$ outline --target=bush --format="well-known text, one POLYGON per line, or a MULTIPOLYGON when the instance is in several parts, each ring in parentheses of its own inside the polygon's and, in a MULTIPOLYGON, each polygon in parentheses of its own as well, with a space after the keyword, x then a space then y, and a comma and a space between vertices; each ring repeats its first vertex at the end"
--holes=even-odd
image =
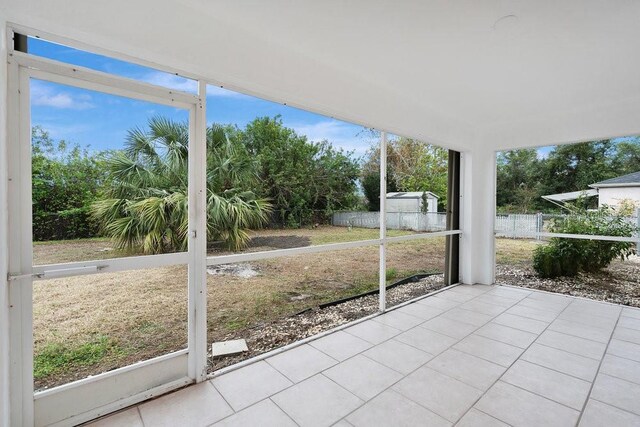
MULTIPOLYGON (((630 242, 621 242, 579 239, 552 238, 548 246, 539 246, 534 252, 533 267, 538 275, 544 278, 552 278, 560 276, 575 276, 581 271, 590 273, 599 271, 606 267, 616 258, 624 259, 635 252, 635 244, 630 242)), ((551 231, 557 233, 632 237, 637 228, 623 216, 608 207, 604 207, 597 211, 581 211, 555 221, 551 227, 551 231)))

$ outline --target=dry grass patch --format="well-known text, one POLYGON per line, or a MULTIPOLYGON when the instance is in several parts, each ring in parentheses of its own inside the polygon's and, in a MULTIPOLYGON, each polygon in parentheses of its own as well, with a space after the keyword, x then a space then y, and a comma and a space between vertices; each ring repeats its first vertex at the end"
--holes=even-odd
MULTIPOLYGON (((61 384, 184 348, 187 344, 187 266, 174 266, 146 270, 97 274, 34 282, 34 342, 37 389, 61 384)), ((222 339, 230 334, 242 335, 249 329, 265 325, 322 303, 376 289, 378 285, 378 246, 372 246, 328 253, 299 255, 251 263, 260 275, 250 278, 242 278, 229 275, 208 275, 208 310, 209 342, 222 339)), ((378 238, 378 230, 321 227, 316 229, 286 230, 262 230, 251 233, 258 243, 247 250, 267 250, 293 244, 321 244, 378 238)), ((418 272, 442 271, 444 257, 444 237, 389 245, 388 266, 393 270, 391 281, 418 272)), ((36 243, 34 257, 37 264, 43 264, 105 258, 124 255, 113 250, 103 250, 110 247, 109 241, 101 238, 75 241, 36 243)), ((404 231, 395 231, 389 235, 409 234, 404 231)))

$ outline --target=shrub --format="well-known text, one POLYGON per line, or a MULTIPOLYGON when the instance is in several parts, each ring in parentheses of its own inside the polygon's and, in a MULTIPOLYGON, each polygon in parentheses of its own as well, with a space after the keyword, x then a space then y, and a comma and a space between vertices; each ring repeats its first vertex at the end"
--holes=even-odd
MULTIPOLYGON (((606 267, 616 258, 624 259, 635 252, 635 244, 630 242, 622 242, 595 240, 559 238, 552 238, 548 246, 540 246, 534 251, 533 266, 538 275, 544 278, 551 278, 561 276, 576 276, 580 271, 589 272, 596 272, 606 267)), ((551 227, 551 231, 557 233, 632 237, 637 228, 623 216, 608 207, 604 207, 596 211, 579 211, 554 221, 551 227)))

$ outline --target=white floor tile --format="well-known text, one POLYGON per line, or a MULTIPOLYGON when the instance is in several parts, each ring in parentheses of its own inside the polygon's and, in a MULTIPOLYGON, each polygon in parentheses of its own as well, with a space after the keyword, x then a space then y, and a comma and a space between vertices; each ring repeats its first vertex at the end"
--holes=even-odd
POLYGON ((444 310, 439 308, 427 306, 423 304, 413 303, 406 306, 397 309, 397 311, 417 317, 423 320, 423 321, 431 319, 441 314, 444 310))
POLYGON ((616 339, 612 339, 607 349, 607 353, 615 355, 621 357, 626 358, 640 362, 640 344, 637 344, 625 341, 618 340, 616 339))
POLYGON ((547 367, 587 381, 593 381, 600 363, 596 360, 577 355, 553 348, 534 343, 521 357, 521 359, 547 367))
POLYGON ((139 409, 144 425, 156 427, 181 425, 198 426, 207 426, 234 413, 233 411, 214 387, 207 381, 163 396, 140 405, 139 409))
POLYGON ((466 323, 479 327, 485 324, 490 321, 494 317, 488 315, 460 308, 455 308, 442 314, 441 316, 458 321, 466 323))
POLYGON ((550 330, 546 330, 536 341, 537 343, 562 350, 582 356, 591 358, 599 361, 603 356, 606 348, 606 344, 593 341, 565 334, 550 330))
POLYGON ((519 360, 502 376, 501 381, 514 385, 554 401, 565 405, 577 410, 581 410, 588 396, 591 386, 591 382, 586 381, 534 364, 525 361, 519 360))
POLYGON ((274 403, 268 398, 214 424, 215 427, 240 427, 249 426, 272 427, 297 427, 296 423, 274 403))
POLYGON ((325 371, 324 375, 362 399, 366 401, 372 398, 401 379, 403 375, 377 362, 362 355, 357 355, 325 371))
POLYGON ((476 331, 475 334, 521 348, 527 348, 538 336, 538 335, 513 328, 493 322, 490 322, 476 331))
POLYGON ((430 361, 426 366, 476 388, 485 392, 507 369, 504 367, 454 349, 449 349, 430 361))
POLYGON ((591 398, 630 412, 640 415, 640 385, 622 379, 609 376, 605 374, 598 374, 591 393, 591 398))
POLYGON ((360 406, 364 402, 357 397, 323 375, 319 374, 271 397, 273 401, 297 423, 302 426, 330 426, 360 406))
POLYGON ((456 427, 509 427, 509 425, 502 422, 493 417, 478 410, 474 408, 471 408, 456 425, 456 427))
POLYGON ((460 340, 473 332, 478 328, 477 326, 440 316, 423 323, 419 326, 451 337, 460 340))
POLYGON ((507 367, 510 365, 519 357, 523 350, 517 347, 480 336, 475 334, 472 334, 456 344, 453 348, 489 361, 507 367))
POLYGON ((581 419, 579 426, 582 427, 607 427, 611 426, 620 427, 636 427, 640 426, 640 416, 634 414, 611 406, 596 400, 591 399, 587 404, 581 419))
POLYGON ((345 332, 351 334, 371 343, 372 344, 378 344, 391 338, 401 333, 401 330, 369 320, 343 330, 345 332))
POLYGON ((500 381, 487 392, 475 406, 480 410, 502 421, 515 427, 559 427, 574 426, 578 420, 579 412, 562 405, 506 383, 500 381))
POLYGON ((630 381, 640 385, 640 362, 618 357, 611 354, 606 354, 603 360, 599 372, 605 374, 630 381))
POLYGON ((392 339, 369 349, 362 354, 396 371, 406 375, 431 360, 434 356, 428 353, 394 339, 392 339))
POLYGON ((532 333, 539 334, 543 332, 547 328, 549 324, 541 321, 507 313, 503 313, 495 318, 493 322, 517 329, 532 333))
POLYGON ((366 427, 411 426, 425 426, 442 427, 452 425, 448 421, 396 392, 391 390, 387 390, 364 405, 346 418, 353 425, 357 427, 366 427))
POLYGON ((310 342, 310 345, 318 349, 324 353, 339 361, 341 361, 353 356, 373 346, 372 344, 353 335, 340 331, 331 334, 310 342))
POLYGON ((403 331, 405 331, 425 321, 424 319, 399 311, 402 309, 397 309, 389 312, 376 317, 371 320, 394 328, 403 331))
POLYGON ((473 404, 483 393, 479 390, 425 366, 419 369, 395 385, 393 389, 408 398, 420 404, 435 413, 451 422, 456 422, 473 404))
POLYGON ((260 361, 220 376, 210 380, 236 412, 278 392, 291 385, 292 382, 270 365, 263 361, 260 361))
POLYGON ((338 363, 337 361, 319 350, 309 345, 303 345, 269 358, 266 361, 293 382, 296 383, 312 376, 338 363))
POLYGON ((395 339, 404 343, 410 345, 433 355, 437 355, 448 348, 456 342, 457 340, 451 337, 421 327, 417 327, 397 336, 395 339))
POLYGON ((116 413, 87 424, 87 426, 96 427, 143 427, 143 423, 137 407, 135 407, 116 413))

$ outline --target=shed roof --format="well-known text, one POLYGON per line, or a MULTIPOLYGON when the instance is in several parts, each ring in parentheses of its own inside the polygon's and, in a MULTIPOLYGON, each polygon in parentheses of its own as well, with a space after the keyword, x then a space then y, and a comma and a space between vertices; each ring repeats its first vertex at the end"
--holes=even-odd
POLYGON ((640 186, 640 171, 629 174, 606 180, 591 185, 589 186, 595 188, 606 187, 613 187, 640 186))

